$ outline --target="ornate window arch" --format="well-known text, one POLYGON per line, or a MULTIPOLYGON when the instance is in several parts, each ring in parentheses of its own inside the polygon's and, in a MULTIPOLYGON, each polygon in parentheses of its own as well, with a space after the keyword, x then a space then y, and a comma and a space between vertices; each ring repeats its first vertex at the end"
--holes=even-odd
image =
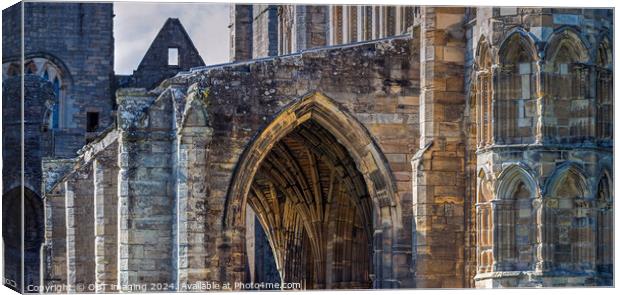
POLYGON ((600 180, 597 187, 596 204, 595 208, 596 212, 596 271, 600 274, 609 275, 613 274, 614 239, 613 226, 614 222, 613 215, 613 184, 609 173, 603 171, 603 175, 600 180))
POLYGON ((568 163, 557 169, 547 184, 547 192, 543 204, 543 224, 542 231, 543 253, 538 256, 543 259, 542 264, 546 265, 545 270, 551 266, 554 270, 577 272, 592 270, 594 266, 594 233, 591 222, 591 201, 588 197, 589 193, 586 179, 580 169, 573 165, 568 163))
POLYGON ((611 139, 613 135, 613 73, 612 69, 613 65, 613 56, 610 42, 607 38, 603 38, 597 49, 596 72, 597 70, 596 89, 596 105, 597 109, 596 124, 596 137, 600 139, 611 139))
MULTIPOLYGON (((71 126, 71 118, 72 114, 70 110, 71 101, 67 96, 67 91, 70 84, 68 74, 64 67, 50 59, 46 57, 31 57, 24 60, 24 73, 39 76, 48 81, 52 84, 52 90, 57 98, 57 102, 52 109, 52 115, 48 117, 50 121, 48 126, 53 129, 63 129, 71 126)), ((3 64, 3 80, 9 77, 19 75, 20 73, 20 61, 14 61, 12 62, 7 62, 3 64)))
POLYGON ((586 64, 589 60, 587 47, 577 34, 568 28, 556 33, 551 38, 545 50, 545 55, 547 59, 545 68, 544 89, 549 96, 545 104, 545 109, 549 116, 545 120, 544 132, 546 138, 553 138, 558 140, 583 139, 594 135, 594 125, 590 122, 594 115, 589 100, 589 84, 590 69, 586 64))
POLYGON ((537 195, 537 186, 534 179, 527 169, 520 165, 514 164, 503 170, 498 178, 497 193, 497 200, 495 205, 496 237, 495 249, 497 258, 496 265, 496 270, 531 270, 535 262, 533 257, 536 227, 535 209, 533 205, 537 195))
POLYGON ((528 143, 533 142, 535 138, 535 128, 537 119, 536 104, 536 50, 530 38, 523 31, 515 31, 503 41, 498 54, 500 65, 497 76, 495 89, 496 95, 495 107, 496 113, 495 117, 496 137, 495 141, 501 144, 528 143))
POLYGON ((492 59, 490 46, 484 37, 482 37, 479 43, 476 56, 477 63, 476 80, 474 88, 476 89, 476 102, 477 110, 476 114, 477 128, 477 143, 480 148, 493 142, 493 104, 492 100, 493 94, 492 59))
POLYGON ((493 219, 493 206, 492 208, 493 191, 491 181, 484 170, 480 169, 478 176, 478 183, 476 209, 476 219, 477 235, 476 239, 477 243, 477 273, 484 273, 493 271, 494 260, 493 249, 494 240, 493 229, 494 220, 493 219))

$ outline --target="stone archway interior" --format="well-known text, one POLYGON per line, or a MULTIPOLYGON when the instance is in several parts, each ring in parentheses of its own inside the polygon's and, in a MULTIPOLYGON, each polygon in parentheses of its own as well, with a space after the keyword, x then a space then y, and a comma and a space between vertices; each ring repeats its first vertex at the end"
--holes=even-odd
MULTIPOLYGON (((371 256, 372 204, 363 178, 347 151, 330 132, 311 119, 300 125, 273 145, 270 151, 261 163, 253 180, 247 201, 262 229, 273 253, 276 268, 283 282, 298 282, 307 288, 371 288, 371 256)), ((254 277, 262 277, 259 272, 254 277)))
MULTIPOLYGON (((21 279, 22 237, 21 232, 22 228, 21 221, 21 188, 16 188, 3 195, 3 227, 4 257, 5 277, 8 281, 6 285, 17 290, 21 290, 21 279)), ((25 286, 39 286, 40 248, 43 241, 43 207, 41 199, 32 191, 25 189, 24 194, 24 233, 23 238, 24 260, 24 274, 23 278, 25 286)))

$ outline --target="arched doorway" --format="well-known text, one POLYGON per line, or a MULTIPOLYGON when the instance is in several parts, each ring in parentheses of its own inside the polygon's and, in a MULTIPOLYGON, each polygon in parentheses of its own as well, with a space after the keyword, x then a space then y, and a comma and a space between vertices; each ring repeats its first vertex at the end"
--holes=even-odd
POLYGON ((393 287, 392 250, 394 231, 400 227, 398 198, 391 173, 382 154, 362 125, 322 94, 312 94, 294 102, 261 132, 241 158, 229 192, 224 219, 225 230, 231 247, 225 247, 232 261, 225 271, 228 281, 242 280, 248 282, 252 280, 243 269, 248 257, 252 259, 252 253, 247 253, 245 247, 247 209, 253 210, 269 242, 280 278, 284 282, 299 282, 307 288, 350 288, 393 287))
POLYGON ((23 240, 22 239, 21 211, 22 206, 21 199, 21 188, 17 187, 4 194, 3 195, 3 231, 4 253, 5 285, 20 292, 22 272, 21 266, 22 250, 22 241, 23 241, 24 261, 24 274, 23 278, 26 292, 30 289, 32 291, 36 290, 35 286, 39 286, 40 248, 43 241, 44 230, 43 219, 44 216, 42 200, 32 191, 27 188, 24 189, 24 212, 23 240))

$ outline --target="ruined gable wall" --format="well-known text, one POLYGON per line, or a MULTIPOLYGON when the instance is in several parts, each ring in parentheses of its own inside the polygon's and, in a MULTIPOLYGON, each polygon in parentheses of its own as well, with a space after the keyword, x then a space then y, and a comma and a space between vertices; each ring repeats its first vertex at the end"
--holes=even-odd
POLYGON ((155 88, 162 80, 173 76, 180 71, 186 71, 194 67, 204 66, 204 62, 198 52, 179 20, 175 18, 168 18, 148 49, 138 67, 133 74, 133 83, 132 87, 139 87, 149 89, 155 88), (173 65, 169 64, 168 50, 175 47, 178 51, 178 65, 173 65))

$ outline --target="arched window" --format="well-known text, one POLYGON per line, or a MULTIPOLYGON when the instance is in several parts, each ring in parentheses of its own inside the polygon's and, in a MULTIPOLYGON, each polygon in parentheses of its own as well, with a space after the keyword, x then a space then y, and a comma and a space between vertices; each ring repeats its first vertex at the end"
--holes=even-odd
POLYGON ((493 93, 492 80, 492 60, 488 43, 482 37, 477 52, 477 62, 476 83, 475 87, 476 91, 476 100, 477 112, 476 121, 478 122, 477 127, 477 138, 478 146, 481 147, 492 143, 493 126, 492 123, 492 99, 493 93))
POLYGON ((32 75, 36 74, 36 66, 31 62, 26 62, 25 65, 25 71, 24 71, 26 75, 32 75))
POLYGON ((61 126, 59 126, 60 116, 60 94, 60 80, 56 77, 53 82, 53 89, 54 93, 58 100, 58 102, 54 105, 51 118, 51 125, 53 129, 57 129, 61 126))
POLYGON ((544 132, 545 138, 563 142, 574 140, 582 141, 586 138, 592 136, 594 127, 591 120, 594 116, 590 100, 588 99, 589 69, 585 64, 589 59, 586 47, 576 34, 569 30, 564 30, 553 37, 546 49, 547 62, 545 67, 544 90, 549 96, 546 100, 544 108, 547 113, 544 122, 544 132))
POLYGON ((513 260, 514 269, 519 270, 529 270, 533 264, 533 244, 535 227, 533 225, 535 221, 532 208, 532 200, 534 195, 526 185, 524 182, 520 182, 513 194, 512 198, 514 203, 513 212, 514 223, 515 227, 514 232, 514 240, 515 238, 513 253, 512 253, 514 261, 513 260))
POLYGON ((533 244, 536 228, 536 221, 534 211, 532 204, 536 196, 536 186, 533 179, 527 171, 519 166, 514 165, 507 168, 503 171, 499 178, 498 193, 498 200, 496 201, 495 214, 497 236, 495 245, 497 270, 531 270, 534 264, 533 254, 535 249, 533 244))
POLYGON ((600 274, 607 275, 612 277, 613 273, 613 249, 614 245, 613 228, 614 223, 613 212, 613 199, 610 188, 612 187, 610 180, 606 172, 599 182, 596 203, 596 256, 596 271, 600 274))
MULTIPOLYGON (((72 114, 69 107, 70 102, 66 96, 66 82, 63 78, 64 73, 59 66, 47 58, 39 57, 26 59, 24 63, 24 69, 26 74, 37 75, 51 83, 53 91, 56 97, 56 102, 52 109, 52 113, 49 124, 53 129, 60 129, 70 127, 71 118, 72 114)), ((8 70, 2 78, 6 78, 20 74, 20 70, 19 62, 8 62, 2 65, 8 70)))
POLYGON ((586 198, 586 184, 585 179, 577 169, 569 166, 556 173, 549 187, 550 193, 545 197, 544 208, 544 217, 543 238, 552 254, 545 258, 555 270, 564 271, 574 271, 579 272, 593 269, 594 257, 594 235, 591 222, 590 202, 586 198))
POLYGON ((515 32, 503 42, 499 52, 500 64, 495 90, 496 94, 496 137, 495 141, 501 144, 528 143, 534 141, 537 115, 536 108, 536 84, 535 73, 536 69, 534 61, 535 52, 529 39, 520 32, 515 32))
POLYGON ((596 134, 598 139, 611 139, 613 135, 613 73, 612 68, 613 60, 612 51, 608 40, 604 39, 599 46, 597 53, 597 73, 596 96, 597 113, 596 120, 596 134))
POLYGON ((282 55, 291 53, 293 50, 293 31, 294 9, 291 5, 283 5, 278 7, 278 19, 279 17, 278 26, 279 33, 278 31, 279 40, 278 44, 279 54, 282 55))

